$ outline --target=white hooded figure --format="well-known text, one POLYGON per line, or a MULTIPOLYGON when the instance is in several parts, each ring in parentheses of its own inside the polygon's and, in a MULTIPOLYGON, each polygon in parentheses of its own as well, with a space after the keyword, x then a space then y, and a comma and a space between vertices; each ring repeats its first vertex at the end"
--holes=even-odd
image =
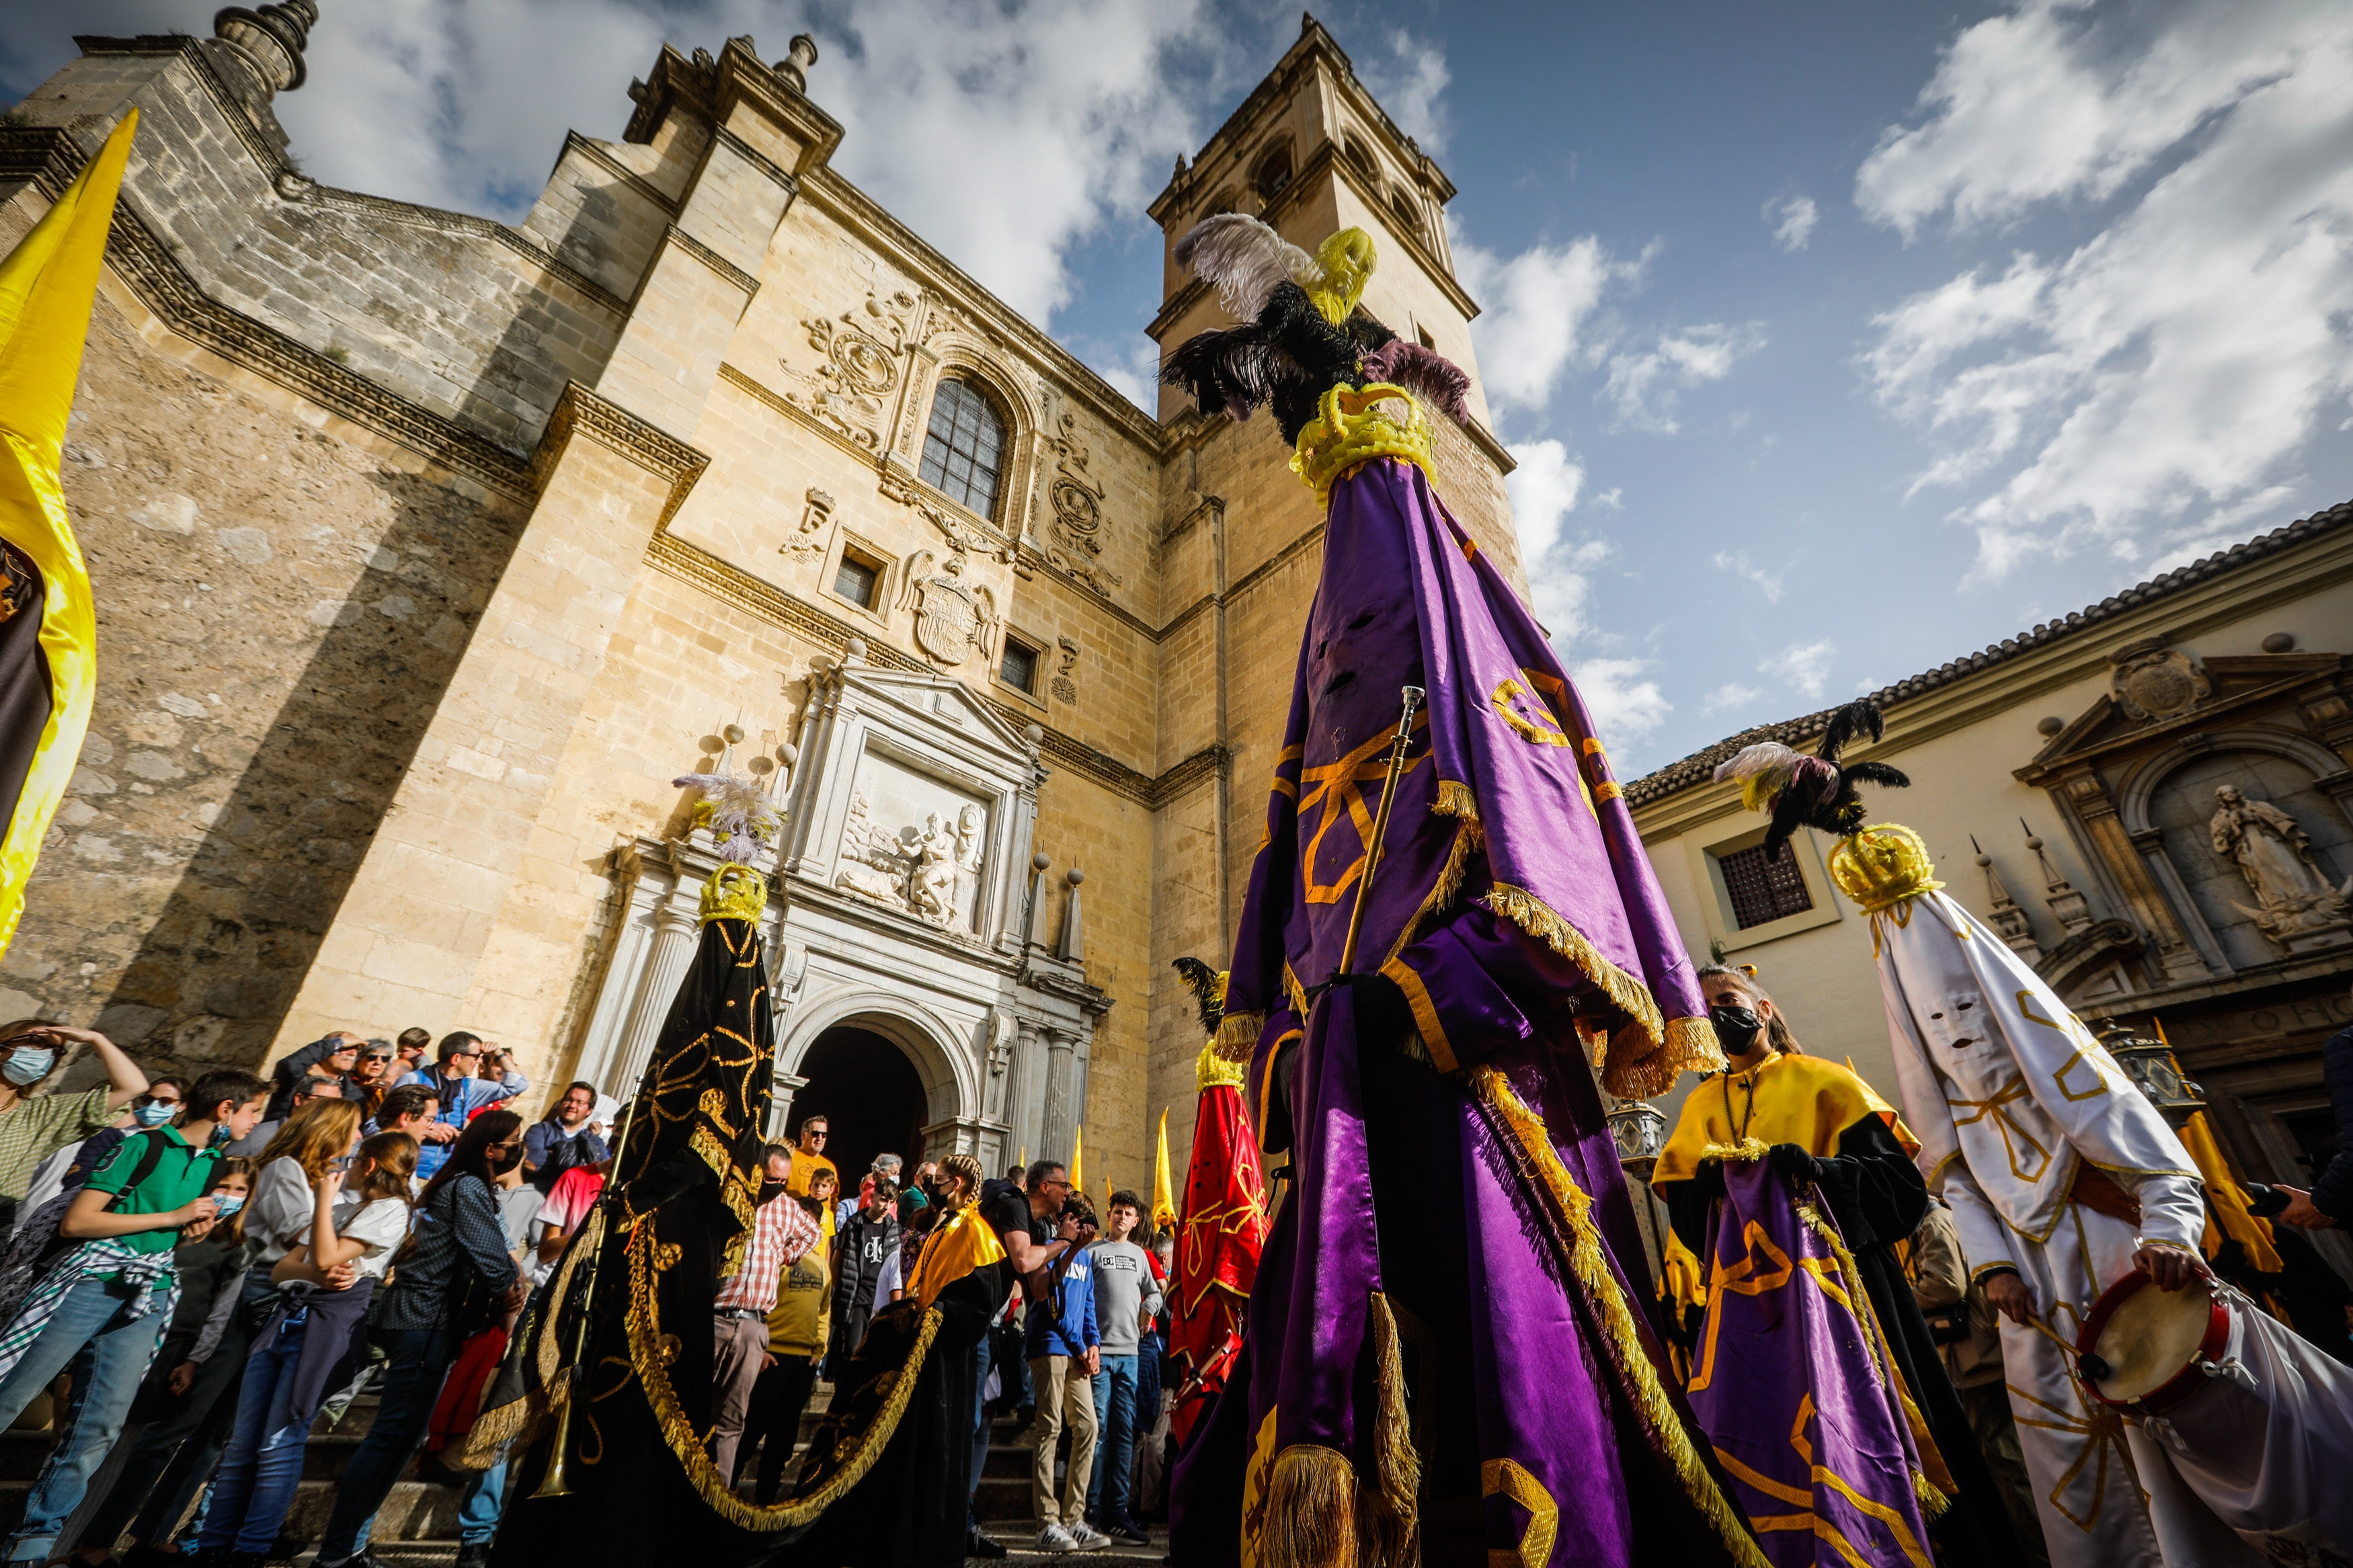
MULTIPOLYGON (((1830 857, 1833 879, 1869 913, 1905 1120, 1922 1143, 1917 1158, 1930 1188, 1950 1204, 1972 1271, 2000 1308, 2024 1308, 2071 1344, 2103 1291, 2137 1268, 2173 1289, 2204 1268, 2198 1249, 2206 1222, 2201 1182, 2190 1153, 2089 1031, 1995 932, 1939 890, 1926 848, 1910 830, 1883 824, 1841 841, 1830 857)), ((2175 1568, 2263 1561, 2187 1488, 2161 1445, 2137 1425, 2091 1401, 2069 1374, 2069 1360, 2052 1338, 2006 1315, 2000 1321, 2006 1380, 2050 1554, 2056 1568, 2175 1568)))

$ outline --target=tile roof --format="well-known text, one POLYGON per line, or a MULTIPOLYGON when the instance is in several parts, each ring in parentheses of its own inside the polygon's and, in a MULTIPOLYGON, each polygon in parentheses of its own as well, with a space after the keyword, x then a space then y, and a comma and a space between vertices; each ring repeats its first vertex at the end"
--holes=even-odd
MULTIPOLYGON (((2019 656, 2090 630, 2120 615, 2306 542, 2338 528, 2353 526, 2353 502, 2347 501, 2125 590, 2084 609, 1934 668, 1883 688, 1870 695, 1886 710, 2019 656)), ((1749 744, 1773 740, 1793 745, 1823 732, 1835 706, 1795 718, 1748 729, 1624 784, 1624 797, 1630 808, 1661 800, 1710 780, 1715 766, 1749 744)))

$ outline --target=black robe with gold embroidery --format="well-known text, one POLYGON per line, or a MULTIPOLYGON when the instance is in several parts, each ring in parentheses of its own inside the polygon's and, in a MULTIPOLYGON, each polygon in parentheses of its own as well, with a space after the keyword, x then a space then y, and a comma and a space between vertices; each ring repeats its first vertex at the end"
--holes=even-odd
POLYGON ((774 1047, 763 945, 751 920, 706 919, 697 954, 661 1031, 609 1180, 598 1235, 586 1225, 573 1249, 595 1258, 569 1258, 526 1321, 469 1446, 477 1456, 505 1433, 520 1435, 514 1490, 492 1552, 497 1568, 574 1567, 586 1549, 596 1562, 744 1564, 765 1559, 786 1535, 747 1527, 711 1493, 733 1500, 703 1450, 713 1423, 713 1300, 720 1281, 734 1271, 759 1190, 774 1047), (573 1367, 584 1301, 590 1318, 565 1446, 566 1497, 536 1498, 554 1444, 546 1367, 573 1367))

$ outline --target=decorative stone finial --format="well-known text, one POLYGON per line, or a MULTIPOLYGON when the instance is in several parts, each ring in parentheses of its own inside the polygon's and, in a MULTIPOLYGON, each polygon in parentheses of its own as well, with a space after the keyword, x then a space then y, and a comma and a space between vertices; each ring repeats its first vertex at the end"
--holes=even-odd
POLYGON ((794 37, 789 42, 787 58, 776 63, 772 68, 793 91, 806 94, 806 70, 818 59, 818 48, 811 35, 801 34, 794 37))
POLYGON ((868 649, 866 642, 862 637, 853 637, 846 640, 842 663, 846 665, 864 664, 868 649))
POLYGON ((283 0, 254 9, 233 5, 216 12, 214 21, 216 37, 228 44, 249 68, 264 99, 301 87, 308 77, 304 58, 308 30, 317 22, 319 12, 315 0, 283 0))

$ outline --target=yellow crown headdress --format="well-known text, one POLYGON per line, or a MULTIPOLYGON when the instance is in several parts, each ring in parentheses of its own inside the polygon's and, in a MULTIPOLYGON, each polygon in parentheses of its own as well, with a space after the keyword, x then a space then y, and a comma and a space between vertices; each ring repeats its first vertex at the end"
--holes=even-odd
POLYGON ((1876 824, 1838 840, 1830 852, 1826 867, 1835 886, 1866 913, 1874 915, 1909 900, 1942 888, 1926 844, 1914 830, 1897 824, 1876 824))
POLYGON ((765 911, 768 890, 765 879, 747 866, 729 861, 717 868, 706 880, 700 897, 700 921, 706 924, 716 920, 735 919, 756 922, 765 911))

